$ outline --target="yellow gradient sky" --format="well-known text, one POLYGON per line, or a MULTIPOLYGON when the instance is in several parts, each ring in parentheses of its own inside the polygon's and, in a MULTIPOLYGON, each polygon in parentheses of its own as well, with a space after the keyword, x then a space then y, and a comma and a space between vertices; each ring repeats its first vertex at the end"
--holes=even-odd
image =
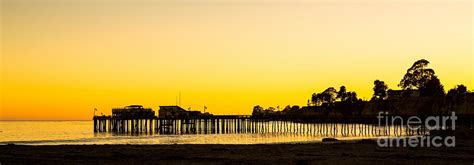
POLYGON ((177 95, 181 91, 181 106, 200 110, 206 105, 209 112, 217 114, 250 114, 254 105, 282 107, 289 104, 305 105, 312 92, 319 92, 330 86, 346 85, 349 90, 356 91, 361 98, 369 99, 372 94, 373 80, 382 79, 393 89, 397 89, 397 85, 406 70, 415 61, 422 58, 428 59, 447 90, 458 84, 464 84, 473 90, 473 5, 471 0, 40 0, 1 0, 1 99, 0 120, 60 120, 91 119, 94 107, 108 114, 111 108, 134 104, 140 104, 157 110, 159 105, 175 105, 177 95))

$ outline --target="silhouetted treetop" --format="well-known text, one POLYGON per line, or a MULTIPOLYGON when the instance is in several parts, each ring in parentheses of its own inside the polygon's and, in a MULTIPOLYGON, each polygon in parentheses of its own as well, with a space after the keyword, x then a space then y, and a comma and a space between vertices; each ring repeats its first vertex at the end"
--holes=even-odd
POLYGON ((335 102, 338 98, 340 102, 353 103, 357 102, 358 100, 356 92, 348 92, 345 86, 341 86, 338 92, 334 87, 330 87, 320 93, 313 93, 310 100, 308 105, 318 106, 326 104, 331 104, 335 102))
POLYGON ((327 103, 334 103, 334 102, 336 99, 337 94, 337 90, 335 88, 331 87, 329 87, 321 93, 313 93, 311 97, 311 104, 316 106, 321 105, 327 103))
POLYGON ((323 98, 323 103, 333 103, 335 100, 337 95, 337 91, 334 87, 330 87, 328 88, 324 91, 322 92, 323 98))
POLYGON ((454 88, 449 90, 447 94, 449 96, 454 96, 462 94, 464 94, 468 93, 467 88, 465 85, 461 84, 462 85, 458 85, 454 88))
POLYGON ((444 95, 444 88, 440 82, 433 69, 427 67, 430 62, 424 59, 422 59, 417 61, 409 68, 398 86, 405 90, 410 89, 416 89, 420 90, 420 96, 427 96, 444 95))
POLYGON ((463 94, 467 93, 468 91, 467 92, 467 87, 465 85, 461 84, 462 85, 458 85, 457 88, 458 93, 463 94))
POLYGON ((411 89, 415 88, 418 89, 422 86, 429 80, 433 77, 435 73, 433 69, 427 68, 429 61, 425 60, 426 59, 422 59, 417 61, 407 70, 407 71, 403 78, 400 82, 399 86, 404 89, 411 89))
POLYGON ((358 100, 356 92, 347 92, 347 97, 343 100, 342 100, 343 102, 356 103, 358 100))
POLYGON ((346 99, 347 97, 347 91, 345 86, 341 86, 338 92, 337 91, 337 96, 336 98, 341 100, 342 101, 346 99))
POLYGON ((384 81, 376 80, 374 82, 374 87, 373 89, 374 93, 372 99, 379 100, 383 100, 387 98, 387 90, 388 88, 384 81))
POLYGON ((428 82, 423 86, 419 88, 420 92, 420 96, 442 96, 445 94, 444 87, 441 83, 439 79, 437 77, 433 77, 430 81, 429 79, 428 82))
POLYGON ((263 107, 259 106, 261 105, 258 105, 254 106, 253 110, 252 115, 258 115, 263 113, 264 111, 263 107))

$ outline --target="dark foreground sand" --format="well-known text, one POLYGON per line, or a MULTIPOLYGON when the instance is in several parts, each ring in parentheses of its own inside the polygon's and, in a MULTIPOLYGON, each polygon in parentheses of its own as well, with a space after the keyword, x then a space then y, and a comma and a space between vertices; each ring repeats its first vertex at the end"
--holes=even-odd
POLYGON ((171 163, 176 164, 407 164, 405 163, 414 164, 467 164, 472 165, 474 162, 474 140, 456 141, 456 148, 410 148, 406 147, 392 148, 380 148, 374 141, 322 143, 300 144, 245 145, 124 145, 110 145, 56 146, 28 146, 12 145, 0 146, 0 161, 1 165, 8 164, 89 164, 93 163, 108 164, 152 163, 157 164, 167 164, 171 163))

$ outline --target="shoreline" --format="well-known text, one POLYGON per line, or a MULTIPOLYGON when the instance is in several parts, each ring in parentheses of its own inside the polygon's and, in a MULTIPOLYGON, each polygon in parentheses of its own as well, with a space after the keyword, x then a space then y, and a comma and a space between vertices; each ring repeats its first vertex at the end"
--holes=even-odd
POLYGON ((259 164, 263 163, 272 164, 298 164, 302 163, 315 164, 323 164, 329 163, 336 164, 347 163, 376 164, 383 163, 394 164, 407 163, 411 164, 424 163, 433 163, 437 164, 446 163, 464 163, 472 164, 474 160, 474 140, 468 139, 463 139, 456 142, 456 147, 425 148, 423 147, 394 147, 390 148, 378 147, 375 141, 366 140, 350 141, 327 142, 303 144, 252 144, 248 145, 228 144, 188 144, 142 145, 64 145, 42 146, 18 145, 4 145, 0 146, 0 162, 5 164, 32 163, 63 164, 106 163, 154 163, 203 164, 259 164))
MULTIPOLYGON (((179 143, 147 144, 146 143, 140 144, 130 144, 126 143, 108 144, 66 144, 62 143, 56 144, 49 144, 47 143, 58 142, 76 141, 76 139, 66 140, 43 140, 21 141, 4 141, 0 142, 0 146, 5 146, 9 145, 14 146, 69 146, 100 145, 135 145, 139 146, 144 145, 144 146, 149 145, 278 145, 283 144, 281 145, 290 144, 307 144, 328 143, 324 140, 328 140, 332 142, 351 143, 355 143, 359 141, 370 140, 376 140, 381 137, 356 137, 348 138, 330 137, 326 137, 317 140, 305 141, 278 142, 260 143, 247 143, 249 144, 241 143, 242 144, 236 143, 215 143, 203 144, 195 143, 197 144, 191 143, 179 143), (45 142, 47 144, 41 144, 45 142), (336 139, 334 140, 331 139, 336 139)), ((409 136, 401 137, 402 138, 406 138, 409 136)))

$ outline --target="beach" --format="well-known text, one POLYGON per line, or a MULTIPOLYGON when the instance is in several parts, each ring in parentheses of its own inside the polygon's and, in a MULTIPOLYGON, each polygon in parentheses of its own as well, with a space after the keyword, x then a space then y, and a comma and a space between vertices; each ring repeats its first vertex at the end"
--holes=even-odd
POLYGON ((155 164, 261 164, 347 164, 421 164, 472 164, 474 160, 474 140, 456 140, 456 147, 442 147, 438 148, 432 147, 398 147, 388 148, 378 147, 376 142, 372 140, 358 141, 344 141, 313 143, 287 144, 265 144, 243 145, 224 145, 212 144, 192 145, 188 144, 180 145, 63 145, 41 146, 15 145, 6 145, 0 146, 0 164, 87 164, 93 163, 108 164, 124 163, 155 164))

